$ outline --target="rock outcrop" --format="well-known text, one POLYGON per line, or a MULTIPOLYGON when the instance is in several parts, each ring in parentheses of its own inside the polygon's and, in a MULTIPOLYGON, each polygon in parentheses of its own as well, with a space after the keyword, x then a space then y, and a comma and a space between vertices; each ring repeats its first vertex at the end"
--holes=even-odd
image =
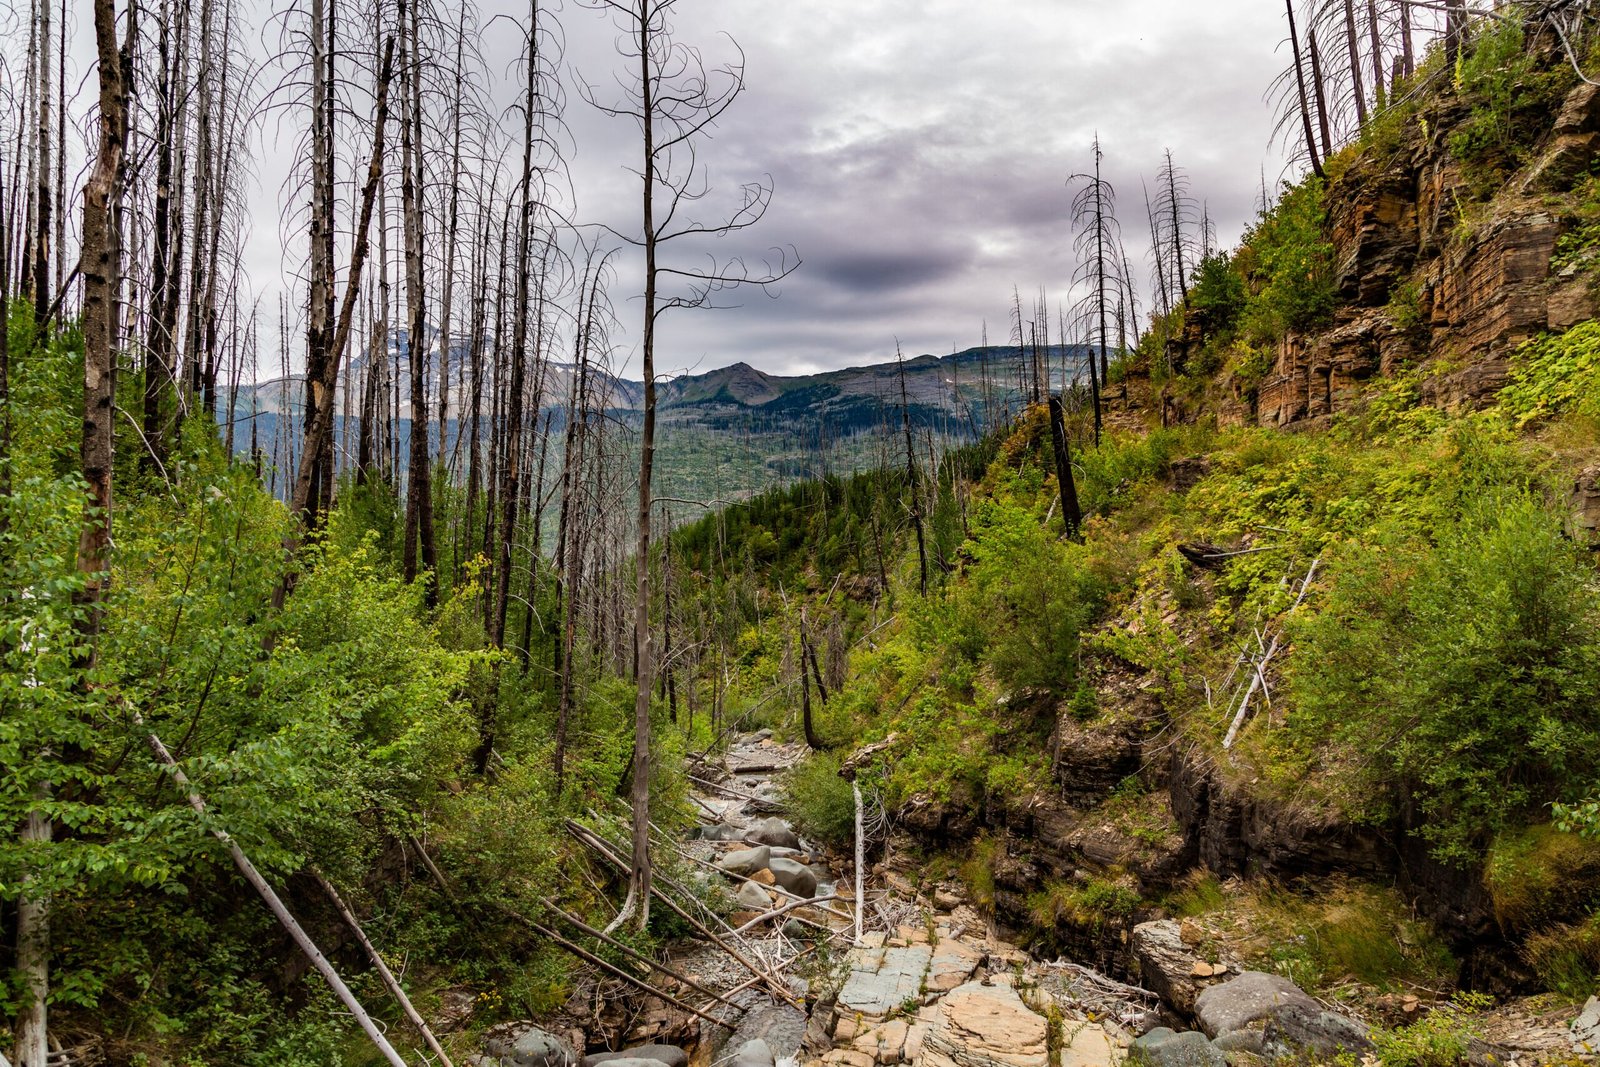
POLYGON ((1048 1067, 1048 1027, 1044 1018, 1029 1009, 1011 986, 997 982, 971 982, 954 989, 941 1000, 923 1041, 921 1062, 929 1067, 1048 1067))

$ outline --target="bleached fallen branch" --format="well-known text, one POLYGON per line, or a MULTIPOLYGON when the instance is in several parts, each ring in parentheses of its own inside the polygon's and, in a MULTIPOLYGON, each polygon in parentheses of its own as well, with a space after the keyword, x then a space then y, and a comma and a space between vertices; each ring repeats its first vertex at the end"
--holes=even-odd
MULTIPOLYGON (((1265 670, 1280 646, 1282 634, 1281 628, 1273 637, 1263 655, 1255 661, 1252 678, 1239 704, 1223 742, 1224 751, 1230 749, 1245 722, 1251 700, 1258 688, 1265 688, 1265 670)), ((1320 561, 1320 556, 1312 561, 1298 593, 1286 616, 1298 608, 1306 596, 1320 561)))

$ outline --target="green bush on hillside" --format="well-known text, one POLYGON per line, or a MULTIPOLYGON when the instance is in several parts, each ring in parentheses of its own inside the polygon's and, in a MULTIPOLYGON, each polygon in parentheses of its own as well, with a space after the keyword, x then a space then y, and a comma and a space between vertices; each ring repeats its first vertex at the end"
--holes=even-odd
POLYGON ((1499 394, 1500 406, 1518 428, 1569 412, 1590 420, 1600 420, 1600 321, 1590 319, 1561 334, 1544 334, 1524 344, 1513 359, 1509 374, 1510 382, 1499 394))
POLYGON ((1327 323, 1336 300, 1332 266, 1333 249, 1324 232, 1323 182, 1309 176, 1296 185, 1287 187, 1275 207, 1246 234, 1240 265, 1251 284, 1252 294, 1243 312, 1242 325, 1248 335, 1259 341, 1275 341, 1291 330, 1304 331, 1327 323))
POLYGON ((1441 860, 1464 864, 1476 860, 1492 835, 1526 820, 1552 801, 1572 799, 1573 783, 1593 781, 1600 772, 1600 709, 1592 697, 1600 683, 1600 593, 1591 567, 1562 536, 1558 522, 1524 491, 1484 489, 1479 499, 1463 502, 1458 518, 1436 529, 1432 545, 1389 525, 1367 543, 1346 546, 1328 562, 1336 578, 1320 611, 1300 617, 1295 626, 1290 734, 1315 749, 1332 739, 1335 748, 1324 756, 1336 769, 1362 780, 1372 814, 1382 811, 1385 797, 1415 796, 1425 817, 1419 830, 1441 860))

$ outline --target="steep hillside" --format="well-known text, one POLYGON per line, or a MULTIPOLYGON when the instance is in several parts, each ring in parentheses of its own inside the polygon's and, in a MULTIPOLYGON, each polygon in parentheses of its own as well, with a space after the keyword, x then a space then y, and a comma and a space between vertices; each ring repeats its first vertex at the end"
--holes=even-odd
POLYGON ((928 894, 958 895, 1025 937, 1163 989, 1161 937, 1209 945, 1212 956, 1278 972, 1326 995, 1354 996, 1382 1018, 1385 990, 1436 1000, 1459 988, 1585 998, 1600 975, 1600 709, 1600 586, 1594 566, 1600 415, 1600 328, 1594 321, 1600 223, 1600 89, 1578 81, 1559 50, 1509 31, 1484 33, 1453 71, 1434 56, 1404 99, 1316 179, 1287 188, 1238 249, 1200 264, 1189 303, 1113 371, 1105 439, 1096 445, 1082 411, 1066 427, 1085 524, 1078 539, 1063 527, 1046 415, 1037 410, 938 480, 877 513, 824 486, 734 512, 685 535, 693 565, 720 572, 746 605, 730 697, 787 682, 790 702, 770 722, 795 730, 795 627, 811 627, 830 694, 808 712, 826 753, 791 784, 792 805, 813 833, 847 839, 848 789, 825 768, 845 765, 889 813, 879 857, 928 894), (881 525, 899 507, 930 522, 926 592, 910 521, 899 520, 885 565, 881 525))

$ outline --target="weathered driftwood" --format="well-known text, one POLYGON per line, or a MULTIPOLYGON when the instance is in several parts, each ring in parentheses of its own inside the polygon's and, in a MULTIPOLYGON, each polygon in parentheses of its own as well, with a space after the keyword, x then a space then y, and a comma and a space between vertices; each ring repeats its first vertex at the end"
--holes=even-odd
MULTIPOLYGON (((787 1003, 794 1003, 793 994, 784 983, 769 971, 757 965, 724 938, 714 933, 662 890, 658 885, 652 885, 652 894, 686 922, 701 936, 721 949, 753 975, 762 980, 773 994, 787 1003)), ((581 843, 599 855, 620 872, 626 873, 629 867, 598 835, 573 819, 565 821, 569 832, 581 843)))
POLYGON ((559 946, 581 959, 596 966, 615 977, 702 1019, 730 1030, 734 1029, 733 1025, 685 1002, 616 966, 563 937, 552 929, 536 921, 529 920, 530 927, 559 946))
MULTIPOLYGON (((817 905, 833 898, 802 898, 796 897, 778 907, 758 915, 735 929, 733 933, 740 935, 766 922, 807 905, 817 905)), ((809 920, 801 919, 826 931, 828 928, 822 924, 809 920)))
MULTIPOLYGON (((1258 688, 1265 688, 1265 670, 1281 645, 1281 630, 1274 634, 1270 643, 1261 657, 1254 662, 1253 676, 1239 704, 1223 742, 1224 751, 1231 748, 1246 719, 1251 700, 1258 688)), ((1290 614, 1304 601, 1320 561, 1320 556, 1312 561, 1294 602, 1289 609, 1290 614)))
MULTIPOLYGON (((859 784, 852 776, 851 781, 854 804, 855 849, 854 860, 855 900, 853 908, 854 928, 854 944, 859 947, 863 942, 864 880, 865 860, 864 815, 864 804, 863 795, 859 784)), ((889 740, 893 740, 892 733, 889 740)))
MULTIPOLYGON (((227 831, 213 827, 212 834, 227 847, 237 867, 349 1011, 372 1042, 393 1067, 407 1067, 405 1061, 390 1043, 307 933, 294 918, 282 901, 227 831)), ((206 804, 159 737, 152 732, 147 735, 148 744, 160 763, 169 768, 174 782, 185 792, 188 803, 199 814, 205 816, 206 804)))
POLYGON ((313 868, 311 873, 334 905, 363 948, 383 982, 402 1009, 407 1018, 418 1031, 426 1044, 444 1067, 454 1067, 453 1063, 388 966, 366 935, 358 920, 337 890, 319 871, 313 868))
POLYGON ((634 960, 682 983, 687 986, 728 1006, 743 1011, 742 1007, 693 979, 648 957, 622 942, 591 927, 546 898, 545 905, 566 921, 586 934, 600 940, 634 960))

